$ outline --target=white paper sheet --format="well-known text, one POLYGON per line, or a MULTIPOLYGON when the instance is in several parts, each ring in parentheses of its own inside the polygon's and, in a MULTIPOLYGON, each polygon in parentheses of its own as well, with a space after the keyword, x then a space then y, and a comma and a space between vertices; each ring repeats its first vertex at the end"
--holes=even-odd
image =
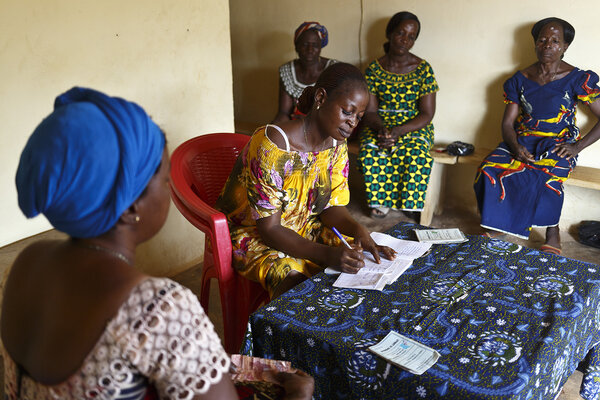
POLYGON ((361 269, 357 274, 341 273, 332 286, 344 288, 366 289, 373 290, 382 290, 381 282, 384 278, 385 273, 367 272, 363 272, 361 269))
POLYGON ((456 243, 460 243, 468 241, 468 240, 461 231, 457 228, 450 228, 446 229, 416 229, 414 230, 417 237, 420 242, 436 244, 456 243))
POLYGON ((392 260, 388 260, 381 256, 379 265, 375 260, 371 253, 364 252, 365 258, 364 257, 365 266, 356 274, 340 273, 333 286, 338 287, 377 290, 382 290, 386 285, 395 281, 405 270, 411 266, 414 259, 423 255, 430 249, 431 244, 397 239, 389 235, 377 232, 373 232, 371 235, 373 239, 377 244, 387 246, 393 248, 397 253, 396 257, 392 260))
POLYGON ((397 252, 397 257, 401 257, 411 259, 411 260, 422 256, 431 248, 431 244, 399 239, 383 233, 378 232, 374 232, 370 235, 377 244, 390 247, 397 252))
POLYGON ((436 363, 441 355, 435 350, 400 334, 394 331, 390 331, 380 342, 368 348, 371 351, 389 362, 407 370, 413 374, 420 375, 436 363))

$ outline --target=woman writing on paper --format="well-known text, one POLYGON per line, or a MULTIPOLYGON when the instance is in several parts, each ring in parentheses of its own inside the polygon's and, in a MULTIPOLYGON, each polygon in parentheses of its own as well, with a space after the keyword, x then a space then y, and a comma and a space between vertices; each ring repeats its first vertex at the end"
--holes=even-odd
POLYGON ((345 207, 349 200, 348 178, 349 164, 346 142, 365 110, 368 100, 367 86, 360 71, 350 64, 336 63, 323 72, 314 86, 305 89, 299 101, 299 109, 307 114, 304 118, 276 125, 268 125, 257 130, 237 161, 216 205, 227 215, 233 244, 234 267, 244 277, 261 283, 268 291, 272 298, 277 297, 300 282, 329 266, 345 272, 356 273, 364 264, 361 249, 371 252, 378 262, 380 253, 391 260, 394 250, 374 244, 368 230, 353 219, 345 207), (351 250, 341 244, 331 230, 335 226, 341 233, 354 238, 354 246, 351 250))

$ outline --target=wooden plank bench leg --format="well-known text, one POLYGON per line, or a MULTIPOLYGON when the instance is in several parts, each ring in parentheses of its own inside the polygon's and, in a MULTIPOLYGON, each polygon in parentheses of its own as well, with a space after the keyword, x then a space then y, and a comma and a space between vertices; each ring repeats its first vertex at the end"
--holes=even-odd
POLYGON ((443 205, 440 201, 443 192, 445 165, 441 163, 434 162, 433 165, 425 198, 425 204, 420 216, 420 224, 427 226, 431 224, 434 212, 441 213, 443 205))

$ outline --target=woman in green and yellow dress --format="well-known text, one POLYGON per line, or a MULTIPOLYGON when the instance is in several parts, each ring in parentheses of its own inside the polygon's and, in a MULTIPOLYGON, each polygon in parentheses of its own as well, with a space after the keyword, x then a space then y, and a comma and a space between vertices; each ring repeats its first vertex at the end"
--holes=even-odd
POLYGON ((368 204, 371 209, 371 217, 384 218, 391 209, 418 212, 424 208, 425 196, 433 162, 429 153, 434 141, 434 129, 431 122, 435 112, 436 100, 436 93, 439 89, 432 69, 428 62, 409 52, 420 33, 420 23, 416 15, 408 12, 399 12, 391 18, 386 28, 386 36, 388 40, 384 45, 385 55, 373 61, 368 67, 365 74, 370 93, 369 104, 363 120, 364 129, 362 133, 358 161, 364 177, 368 204))
POLYGON ((259 283, 275 298, 302 281, 329 266, 345 272, 355 273, 364 266, 362 249, 371 252, 378 262, 380 252, 387 258, 392 258, 395 252, 388 247, 375 245, 368 230, 353 219, 345 207, 349 200, 348 175, 349 166, 346 140, 352 133, 368 104, 368 94, 366 84, 360 71, 350 64, 336 63, 324 70, 314 86, 305 89, 298 103, 299 110, 307 114, 304 118, 284 122, 280 126, 270 125, 257 129, 249 143, 242 152, 217 202, 217 208, 226 214, 232 239, 234 267, 243 276, 259 283), (344 247, 332 232, 333 227, 355 240, 352 248, 344 247))

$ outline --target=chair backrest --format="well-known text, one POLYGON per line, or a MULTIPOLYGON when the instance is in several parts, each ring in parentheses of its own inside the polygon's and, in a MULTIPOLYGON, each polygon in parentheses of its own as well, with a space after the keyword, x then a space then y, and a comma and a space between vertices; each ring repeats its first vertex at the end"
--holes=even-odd
POLYGON ((232 133, 214 133, 193 138, 183 143, 175 149, 171 157, 171 182, 172 200, 184 217, 197 228, 205 233, 208 245, 210 243, 213 262, 210 264, 217 267, 220 280, 226 282, 230 280, 235 280, 235 274, 231 266, 231 243, 227 221, 225 215, 213 207, 235 163, 238 156, 251 137, 245 135, 232 133))
POLYGON ((172 165, 176 164, 183 167, 182 175, 186 181, 186 185, 190 187, 203 202, 213 207, 240 153, 251 138, 246 135, 231 133, 215 133, 201 136, 186 141, 177 148, 172 157, 172 165))

